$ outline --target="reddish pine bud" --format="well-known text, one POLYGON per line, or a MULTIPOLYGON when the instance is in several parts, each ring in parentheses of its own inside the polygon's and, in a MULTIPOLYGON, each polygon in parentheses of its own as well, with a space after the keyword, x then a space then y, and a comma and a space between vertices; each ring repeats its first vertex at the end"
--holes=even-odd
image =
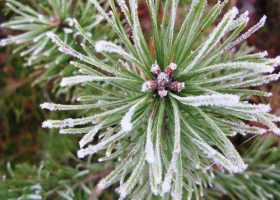
POLYGON ((158 64, 154 63, 156 64, 153 64, 150 71, 158 75, 162 72, 158 64))
POLYGON ((149 91, 149 92, 153 90, 157 89, 158 86, 157 81, 153 80, 149 81, 147 81, 142 84, 142 90, 140 91, 144 92, 149 91))
POLYGON ((163 88, 159 88, 158 93, 161 97, 162 98, 166 96, 167 96, 168 91, 163 88))
POLYGON ((158 86, 161 87, 165 87, 170 83, 170 79, 168 75, 166 73, 162 72, 158 75, 158 79, 157 77, 158 81, 158 86))
POLYGON ((167 67, 165 71, 166 74, 170 77, 171 77, 174 71, 177 67, 178 66, 174 63, 172 63, 168 66, 167 67))
POLYGON ((175 81, 171 83, 169 87, 170 90, 180 91, 185 88, 185 83, 182 83, 175 81))

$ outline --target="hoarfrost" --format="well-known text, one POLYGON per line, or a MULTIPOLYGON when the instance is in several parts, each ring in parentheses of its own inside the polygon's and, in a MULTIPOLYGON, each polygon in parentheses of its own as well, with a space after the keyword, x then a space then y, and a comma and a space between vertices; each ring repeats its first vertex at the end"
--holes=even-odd
POLYGON ((74 127, 74 120, 71 118, 69 118, 62 121, 60 120, 48 120, 43 122, 42 125, 43 128, 59 128, 68 127, 66 126, 70 127, 74 127))
POLYGON ((136 103, 134 106, 132 106, 122 119, 121 122, 121 126, 124 131, 127 132, 131 131, 133 128, 133 124, 131 122, 132 116, 134 115, 135 109, 137 105, 136 103))
POLYGON ((111 42, 105 41, 101 40, 103 41, 100 41, 96 42, 96 44, 95 48, 97 52, 107 51, 107 52, 111 53, 113 52, 118 53, 122 55, 122 54, 126 54, 126 52, 118 46, 115 44, 111 42))
POLYGON ((240 97, 236 95, 230 94, 220 94, 204 95, 196 96, 184 97, 180 97, 176 95, 172 94, 173 97, 180 101, 184 104, 194 106, 210 105, 215 106, 225 106, 235 105, 239 103, 239 101, 240 97))

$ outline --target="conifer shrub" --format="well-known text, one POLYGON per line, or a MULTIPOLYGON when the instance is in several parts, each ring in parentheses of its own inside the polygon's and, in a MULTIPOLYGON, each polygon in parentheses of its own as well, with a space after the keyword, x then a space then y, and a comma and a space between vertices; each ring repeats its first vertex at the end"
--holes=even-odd
MULTIPOLYGON (((211 181, 213 174, 212 169, 223 169, 233 174, 244 172, 248 166, 228 138, 240 134, 263 134, 270 130, 279 136, 280 130, 274 123, 280 120, 277 116, 269 114, 270 106, 265 104, 251 104, 246 97, 252 95, 271 97, 271 93, 246 89, 246 87, 262 85, 279 79, 280 74, 271 74, 280 62, 280 57, 273 59, 266 58, 267 52, 254 53, 219 62, 219 57, 241 43, 265 24, 265 16, 254 26, 242 33, 249 21, 248 12, 239 14, 236 7, 229 10, 222 18, 216 27, 209 31, 210 26, 219 15, 227 1, 217 3, 207 14, 203 12, 207 4, 207 0, 193 0, 178 34, 173 34, 179 0, 166 0, 162 22, 158 19, 160 1, 147 0, 153 28, 149 48, 142 31, 137 12, 138 1, 133 0, 129 1, 129 7, 124 0, 117 0, 117 5, 124 14, 132 32, 132 37, 129 37, 118 15, 117 8, 113 0, 109 0, 111 11, 107 14, 96 0, 91 1, 123 43, 123 47, 109 41, 92 39, 78 19, 72 19, 79 33, 88 41, 88 45, 82 44, 83 52, 72 48, 72 44, 66 42, 53 32, 47 32, 47 36, 58 45, 61 52, 81 60, 69 62, 80 71, 73 76, 63 78, 59 86, 63 87, 78 84, 86 84, 103 91, 99 96, 90 94, 77 98, 78 105, 65 105, 48 102, 41 104, 41 108, 53 111, 60 110, 87 110, 87 116, 82 118, 52 119, 42 123, 43 128, 59 128, 61 134, 84 134, 79 143, 78 157, 81 158, 98 153, 105 153, 104 157, 99 158, 99 162, 118 159, 119 163, 109 175, 99 182, 98 186, 103 189, 119 181, 119 186, 116 190, 122 199, 145 199, 147 194, 169 198, 169 194, 174 199, 191 199, 193 191, 198 199, 197 185, 205 184, 205 177, 211 181), (193 47, 207 28, 210 33, 195 49, 193 47), (247 121, 259 121, 268 128, 249 126, 247 121), (98 133, 99 142, 93 144, 92 141, 98 133), (121 59, 117 60, 113 58, 117 53, 121 59), (103 54, 102 58, 95 56, 99 53, 103 54), (171 7, 170 16, 166 15, 171 7)), ((271 197, 269 192, 264 188, 257 195, 271 197)))

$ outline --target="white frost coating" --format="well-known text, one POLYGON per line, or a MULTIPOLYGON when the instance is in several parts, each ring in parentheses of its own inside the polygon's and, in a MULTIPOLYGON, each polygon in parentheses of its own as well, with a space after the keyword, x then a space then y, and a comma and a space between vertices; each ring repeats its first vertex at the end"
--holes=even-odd
MULTIPOLYGON (((117 0, 118 3, 121 8, 121 10, 125 15, 128 22, 131 27, 132 27, 133 22, 131 20, 129 17, 128 13, 129 14, 128 6, 127 8, 126 4, 124 0, 117 0)), ((110 2, 111 4, 111 1, 110 2)))
POLYGON ((258 128, 260 127, 250 126, 246 124, 241 124, 234 122, 226 120, 222 120, 224 121, 239 128, 242 128, 239 130, 241 130, 248 133, 253 133, 262 134, 266 133, 267 130, 266 129, 258 128))
POLYGON ((122 48, 111 42, 106 41, 102 40, 97 42, 96 41, 96 45, 95 48, 97 52, 100 52, 105 51, 110 53, 114 52, 122 55, 123 54, 127 54, 122 48))
POLYGON ((279 122, 280 121, 280 117, 277 116, 272 114, 266 113, 262 114, 269 120, 272 122, 279 122))
POLYGON ((121 122, 121 126, 124 131, 127 132, 131 131, 133 128, 133 124, 131 122, 132 116, 134 115, 135 109, 137 105, 136 103, 134 106, 132 106, 122 119, 121 122))
POLYGON ((245 33, 242 35, 236 40, 227 46, 224 50, 225 51, 232 48, 233 47, 242 42, 252 35, 252 34, 258 30, 262 27, 263 27, 266 21, 267 16, 266 18, 265 14, 260 21, 254 26, 245 33))
POLYGON ((79 142, 80 149, 81 148, 82 148, 88 143, 92 142, 93 138, 99 130, 102 127, 103 123, 101 123, 97 125, 90 131, 85 135, 84 136, 79 142))
POLYGON ((247 55, 235 58, 234 60, 242 59, 243 58, 244 60, 257 59, 266 58, 264 57, 268 56, 268 52, 266 51, 262 52, 261 52, 247 55), (244 59, 245 58, 247 59, 244 59))
POLYGON ((168 92, 167 90, 159 90, 158 93, 161 97, 163 97, 167 96, 168 92))
POLYGON ((225 80, 225 81, 237 79, 244 76, 253 76, 252 73, 248 73, 248 71, 243 71, 239 72, 231 74, 225 76, 217 77, 219 78, 214 78, 193 82, 195 84, 202 84, 216 82, 220 82, 225 80))
POLYGON ((92 34, 90 32, 86 32, 86 34, 90 37, 92 37, 92 34))
POLYGON ((226 106, 235 105, 239 103, 239 101, 240 97, 236 95, 230 94, 220 94, 204 95, 196 96, 184 97, 180 97, 176 95, 172 94, 171 94, 173 97, 180 101, 184 104, 194 106, 210 105, 215 106, 226 106))
POLYGON ((80 59, 80 60, 84 60, 81 53, 78 52, 73 49, 60 40, 60 38, 52 32, 50 31, 46 33, 47 36, 52 39, 52 42, 54 42, 59 46, 58 50, 66 54, 68 54, 80 59))
POLYGON ((246 21, 249 21, 249 16, 248 18, 249 12, 250 11, 245 11, 244 13, 240 15, 240 17, 236 20, 234 20, 230 26, 230 28, 229 26, 226 32, 232 31, 233 30, 241 25, 246 21))
POLYGON ((234 88, 238 88, 250 86, 256 86, 266 84, 272 81, 277 81, 279 79, 280 75, 280 72, 279 74, 275 74, 264 76, 254 79, 237 83, 229 84, 228 84, 212 87, 216 89, 219 88, 234 88))
POLYGON ((259 53, 260 57, 260 58, 264 58, 264 57, 268 56, 268 52, 266 51, 262 52, 259 53))
POLYGON ((55 111, 56 110, 55 105, 57 104, 55 104, 51 102, 52 103, 46 102, 42 103, 44 104, 40 104, 41 109, 49 109, 47 110, 55 111))
POLYGON ((265 64, 269 65, 273 67, 275 67, 279 66, 280 62, 280 56, 275 57, 277 58, 272 59, 268 59, 268 60, 265 64))
POLYGON ((173 71, 177 68, 177 65, 174 63, 172 63, 169 65, 170 67, 173 71))
POLYGON ((105 140, 103 140, 97 144, 95 145, 89 145, 86 149, 82 149, 78 151, 78 157, 81 158, 85 157, 86 155, 93 154, 102 149, 105 149, 111 142, 116 141, 124 137, 129 133, 122 130, 121 129, 118 133, 105 140))
POLYGON ((156 172, 155 173, 155 182, 157 185, 162 183, 162 174, 161 176, 162 172, 162 169, 161 164, 157 163, 160 161, 161 163, 161 157, 159 156, 158 160, 156 156, 155 156, 156 158, 154 163, 154 167, 156 172))
POLYGON ((270 104, 257 104, 259 105, 245 104, 239 103, 239 104, 232 106, 233 105, 228 105, 228 108, 234 110, 246 113, 253 114, 262 113, 266 113, 270 111, 271 109, 270 104))
POLYGON ((82 83, 87 81, 91 81, 94 80, 94 76, 73 76, 75 77, 70 77, 62 78, 62 80, 60 84, 60 86, 66 86, 75 84, 82 83))
POLYGON ((132 117, 134 114, 135 110, 139 105, 140 104, 144 101, 148 99, 147 98, 143 98, 143 99, 139 101, 139 102, 132 106, 122 119, 121 122, 121 126, 124 132, 130 132, 133 128, 133 124, 131 122, 132 117))
POLYGON ((62 121, 60 120, 48 120, 43 122, 42 125, 43 128, 59 128, 68 127, 66 126, 70 127, 74 127, 74 120, 71 118, 69 118, 62 121))
MULTIPOLYGON (((225 5, 228 1, 229 0, 224 0, 220 7, 220 13, 221 11, 225 5)), ((219 0, 218 2, 220 2, 219 0)))
POLYGON ((153 144, 150 138, 149 139, 147 135, 146 149, 145 147, 145 149, 147 156, 146 154, 146 159, 148 163, 153 163, 155 159, 154 153, 153 144))
POLYGON ((265 117, 263 113, 261 114, 255 114, 255 115, 259 120, 261 122, 270 128, 270 130, 276 134, 276 135, 280 135, 280 129, 266 117, 265 117))
POLYGON ((161 83, 170 82, 168 75, 164 72, 161 72, 158 76, 158 83, 160 84, 161 83))
POLYGON ((162 194, 168 193, 169 192, 171 188, 172 176, 176 168, 176 163, 178 155, 178 153, 174 151, 173 154, 172 159, 169 166, 167 173, 165 175, 164 182, 162 184, 162 194))
POLYGON ((17 40, 16 43, 17 44, 23 43, 27 41, 24 39, 19 39, 21 40, 17 40))
POLYGON ((274 74, 263 77, 264 83, 266 84, 272 81, 277 81, 279 79, 280 75, 280 73, 278 74, 274 74))
POLYGON ((74 25, 74 19, 67 17, 69 18, 67 18, 63 21, 68 22, 69 21, 68 25, 71 27, 74 25))
POLYGON ((38 183, 36 184, 31 186, 30 189, 33 190, 41 190, 42 188, 40 184, 38 183))
POLYGON ((141 92, 142 90, 142 92, 146 92, 152 90, 153 90, 153 89, 152 85, 156 83, 152 81, 147 81, 143 83, 142 86, 141 92))
POLYGON ((78 58, 83 61, 84 60, 82 56, 82 54, 80 54, 80 53, 76 51, 71 48, 68 48, 70 47, 66 45, 64 46, 60 46, 58 49, 60 52, 71 55, 77 58, 78 58))
MULTIPOLYGON (((33 194, 26 194, 28 195, 24 195, 24 199, 35 200, 42 199, 42 196, 41 195, 33 194)), ((21 199, 20 197, 19 199, 21 199)))
POLYGON ((159 192, 157 189, 157 188, 151 186, 151 190, 154 195, 157 196, 159 192))
POLYGON ((0 46, 4 47, 6 44, 7 39, 1 39, 0 42, 0 46))
POLYGON ((155 159, 155 155, 153 145, 153 143, 151 139, 152 125, 152 118, 154 113, 152 113, 152 115, 149 120, 147 129, 146 144, 145 148, 146 154, 146 158, 147 162, 151 164, 152 163, 154 163, 155 159))
POLYGON ((105 184, 103 180, 102 180, 97 184, 99 185, 97 185, 99 189, 105 189, 106 188, 105 184))
MULTIPOLYGON (((96 146, 88 145, 90 146, 85 149, 80 149, 77 153, 78 158, 83 158, 87 155, 88 155, 94 154, 99 150, 94 147, 96 146)), ((102 149, 101 147, 100 149, 102 149)))
POLYGON ((271 73, 274 71, 274 67, 269 66, 269 65, 258 63, 248 62, 244 61, 242 62, 232 62, 217 64, 205 67, 198 70, 194 71, 194 73, 197 72, 208 72, 209 70, 213 70, 230 69, 246 69, 253 70, 257 72, 262 72, 266 73, 267 72, 271 73))
POLYGON ((154 65, 153 63, 150 71, 154 73, 159 70, 161 71, 159 66, 156 62, 154 65))
POLYGON ((211 147, 211 146, 206 143, 202 141, 200 141, 196 139, 192 139, 192 140, 197 146, 197 147, 210 157, 212 157, 217 154, 217 151, 211 147))
POLYGON ((150 81, 147 81, 142 84, 141 92, 145 92, 149 90, 150 86, 150 81))
POLYGON ((42 14, 40 14, 39 13, 38 18, 41 22, 49 24, 49 20, 48 22, 42 14))
POLYGON ((251 59, 257 59, 266 58, 264 57, 268 56, 268 52, 267 51, 261 52, 247 55, 235 58, 238 59, 246 58, 246 60, 251 59))
MULTIPOLYGON (((98 183, 98 187, 101 189, 104 189, 110 186, 112 182, 112 181, 121 171, 125 170, 128 165, 133 160, 131 159, 130 159, 124 163, 121 164, 112 171, 111 171, 109 175, 108 175, 104 178, 98 183)), ((118 191, 116 188, 116 192, 119 192, 120 187, 119 189, 118 187, 118 191)))
POLYGON ((73 125, 82 125, 87 124, 91 122, 93 122, 93 120, 101 119, 102 117, 107 116, 113 114, 117 112, 122 112, 126 109, 132 105, 131 102, 130 104, 119 107, 115 109, 104 112, 100 114, 98 114, 91 116, 83 118, 72 119, 58 120, 48 120, 43 123, 44 126, 42 127, 57 128, 62 128, 69 125, 73 127, 73 125), (72 123, 69 122, 72 121, 72 123))
POLYGON ((227 163, 225 163, 221 161, 221 160, 216 157, 213 157, 213 159, 215 162, 215 163, 220 165, 224 168, 226 169, 231 173, 238 173, 244 171, 244 170, 241 171, 237 168, 239 167, 237 167, 227 160, 225 160, 229 162, 227 163), (228 163, 229 165, 229 166, 227 165, 228 163))
MULTIPOLYGON (((111 148, 110 151, 107 151, 110 149, 108 149, 105 154, 107 157, 111 155, 111 148)), ((99 160, 99 162, 100 162, 100 161, 99 160)))
MULTIPOLYGON (((155 182, 155 173, 153 165, 154 166, 152 163, 150 166, 149 164, 149 172, 150 186, 152 193, 156 196, 157 196, 159 192, 157 188, 157 186, 155 182)), ((147 157, 147 154, 146 155, 147 157)))
POLYGON ((66 34, 73 33, 73 30, 69 28, 63 28, 63 30, 66 34))
POLYGON ((78 128, 74 129, 61 129, 59 132, 59 134, 77 134, 86 133, 90 131, 91 130, 89 130, 86 128, 83 129, 83 128, 80 129, 78 128))
POLYGON ((116 80, 114 81, 129 80, 127 79, 112 77, 96 76, 88 75, 81 75, 79 76, 68 77, 62 78, 60 85, 61 86, 66 86, 81 83, 89 81, 105 81, 116 80))

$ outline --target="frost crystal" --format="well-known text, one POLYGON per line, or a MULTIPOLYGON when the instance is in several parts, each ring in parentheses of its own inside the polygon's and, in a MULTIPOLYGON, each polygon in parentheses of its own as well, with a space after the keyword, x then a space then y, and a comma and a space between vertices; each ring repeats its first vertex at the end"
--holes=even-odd
POLYGON ((135 111, 136 105, 135 105, 133 106, 132 106, 122 119, 121 122, 121 126, 124 131, 127 132, 131 131, 133 128, 133 124, 131 122, 132 116, 133 116, 135 111))
POLYGON ((172 96, 180 101, 184 104, 194 106, 210 105, 215 106, 233 106, 240 103, 239 102, 240 97, 236 95, 228 94, 214 94, 212 95, 204 95, 192 97, 193 96, 187 97, 181 97, 174 95, 172 95, 172 96))
POLYGON ((111 53, 113 52, 121 54, 125 53, 124 50, 123 50, 118 46, 111 42, 103 41, 99 41, 96 43, 96 47, 95 48, 97 52, 107 51, 107 52, 111 53))
POLYGON ((70 127, 74 127, 74 120, 70 118, 68 119, 66 119, 62 121, 58 120, 48 120, 44 122, 43 121, 42 127, 45 128, 59 128, 68 127, 66 126, 70 127))
POLYGON ((171 188, 172 176, 175 171, 176 167, 176 163, 178 155, 178 153, 174 152, 173 155, 170 165, 167 172, 165 176, 164 182, 162 184, 162 194, 164 194, 170 191, 171 188))
POLYGON ((46 102, 42 104, 39 106, 43 109, 48 109, 52 111, 56 110, 55 105, 56 104, 46 102))
POLYGON ((52 39, 52 41, 56 43, 59 47, 59 49, 58 50, 66 54, 68 54, 78 58, 82 60, 83 60, 82 54, 81 54, 70 47, 60 40, 59 37, 52 32, 51 31, 46 33, 47 36, 52 39))
POLYGON ((154 113, 153 113, 149 120, 148 125, 147 132, 147 136, 145 149, 146 153, 146 159, 148 163, 154 163, 155 159, 155 155, 154 150, 153 143, 151 139, 151 134, 152 130, 150 129, 152 129, 151 125, 152 119, 154 113))

